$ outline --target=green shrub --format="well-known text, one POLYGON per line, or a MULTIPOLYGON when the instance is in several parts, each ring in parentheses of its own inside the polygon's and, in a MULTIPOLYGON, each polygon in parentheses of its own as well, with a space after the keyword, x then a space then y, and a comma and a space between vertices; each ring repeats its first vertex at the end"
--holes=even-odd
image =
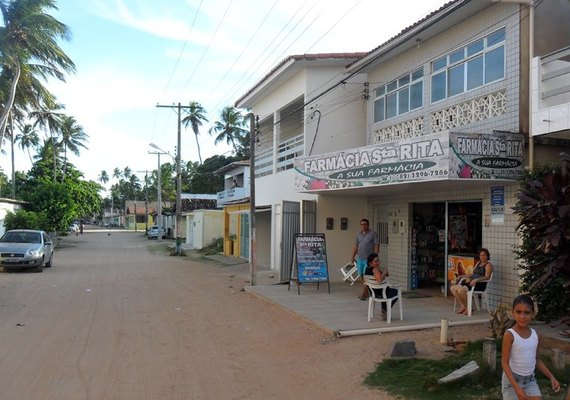
POLYGON ((17 229, 30 229, 45 230, 47 225, 47 220, 42 213, 38 213, 31 211, 27 211, 20 209, 15 213, 8 211, 5 217, 4 226, 6 230, 17 229))
POLYGON ((520 245, 515 251, 522 274, 522 289, 526 291, 539 302, 540 317, 549 318, 566 314, 570 303, 570 156, 562 152, 560 165, 538 167, 524 177, 517 195, 518 200, 513 210, 521 219, 517 228, 522 240, 520 245))

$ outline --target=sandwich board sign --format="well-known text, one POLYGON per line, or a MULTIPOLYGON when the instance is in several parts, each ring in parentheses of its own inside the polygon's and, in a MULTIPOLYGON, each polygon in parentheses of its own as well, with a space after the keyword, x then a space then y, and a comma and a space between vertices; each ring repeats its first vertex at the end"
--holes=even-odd
POLYGON ((291 271, 296 270, 297 274, 297 279, 298 293, 300 294, 299 286, 304 283, 317 283, 317 287, 322 282, 328 283, 328 291, 330 294, 330 287, 327 260, 325 235, 321 233, 315 233, 313 234, 296 234, 294 241, 294 248, 296 268, 292 268, 291 271))

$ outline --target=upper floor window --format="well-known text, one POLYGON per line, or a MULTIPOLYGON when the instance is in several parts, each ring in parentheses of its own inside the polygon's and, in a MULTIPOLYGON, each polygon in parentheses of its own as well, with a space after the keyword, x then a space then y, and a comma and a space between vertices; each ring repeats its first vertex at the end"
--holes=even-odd
POLYGON ((395 80, 375 89, 374 114, 374 122, 376 123, 405 113, 422 107, 423 103, 423 67, 411 73, 402 76, 395 80))
POLYGON ((436 60, 431 63, 431 103, 436 102, 504 78, 505 74, 505 27, 492 33, 450 53, 436 60))

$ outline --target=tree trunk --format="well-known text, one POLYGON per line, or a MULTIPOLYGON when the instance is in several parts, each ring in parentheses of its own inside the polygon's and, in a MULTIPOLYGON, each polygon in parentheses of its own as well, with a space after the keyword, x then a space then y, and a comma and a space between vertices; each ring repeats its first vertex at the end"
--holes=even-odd
POLYGON ((200 147, 198 137, 198 136, 195 132, 195 138, 196 138, 198 154, 199 158, 200 164, 202 164, 202 161, 200 147))
POLYGON ((16 61, 15 70, 15 76, 10 89, 10 93, 8 101, 0 119, 0 151, 3 141, 7 123, 8 116, 14 104, 17 85, 21 74, 20 64, 16 61))

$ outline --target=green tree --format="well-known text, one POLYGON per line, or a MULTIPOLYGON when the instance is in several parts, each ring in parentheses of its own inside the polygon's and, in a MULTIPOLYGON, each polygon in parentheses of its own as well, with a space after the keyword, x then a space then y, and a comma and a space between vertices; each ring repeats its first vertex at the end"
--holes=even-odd
POLYGON ((46 150, 38 155, 34 164, 28 173, 25 181, 20 186, 20 195, 22 199, 30 204, 30 211, 46 214, 47 231, 61 232, 65 231, 71 222, 75 219, 91 216, 100 212, 102 202, 99 193, 102 188, 97 182, 83 180, 83 175, 71 163, 67 163, 67 178, 62 182, 52 180, 51 173, 50 149, 51 141, 47 141, 45 146, 46 150))
POLYGON ((183 118, 181 122, 185 125, 186 128, 190 125, 195 136, 200 164, 202 164, 202 160, 201 153, 198 136, 199 134, 199 128, 202 126, 203 122, 209 122, 205 115, 206 111, 200 103, 193 101, 189 103, 189 108, 184 110, 187 115, 183 118))
POLYGON ((69 150, 76 155, 79 156, 80 152, 79 147, 87 148, 84 142, 87 140, 88 136, 83 130, 82 126, 77 124, 77 122, 74 117, 63 115, 61 121, 61 141, 59 145, 63 147, 64 158, 62 178, 62 182, 65 179, 67 163, 67 150, 69 150))
POLYGON ((0 28, 0 59, 3 70, 11 72, 11 79, 9 91, 4 98, 4 109, 0 117, 0 134, 3 138, 8 116, 14 105, 19 84, 24 67, 26 73, 43 78, 54 77, 60 80, 64 81, 64 73, 75 72, 75 66, 73 62, 57 44, 58 39, 68 40, 70 36, 68 27, 50 15, 45 11, 56 10, 55 0, 0 0, 0 8, 3 22, 0 28), (24 66, 34 66, 28 69, 24 66))
POLYGON ((234 155, 238 153, 239 147, 243 142, 245 137, 248 135, 248 131, 244 128, 246 123, 243 116, 237 108, 231 107, 225 107, 220 114, 220 119, 214 123, 214 126, 209 131, 210 134, 215 134, 215 144, 221 142, 225 142, 233 147, 234 151, 234 155))
POLYGON ((228 157, 216 155, 205 160, 204 163, 196 167, 190 181, 191 191, 195 193, 215 194, 216 193, 224 190, 224 178, 222 175, 213 173, 218 169, 236 160, 234 157, 228 157))

